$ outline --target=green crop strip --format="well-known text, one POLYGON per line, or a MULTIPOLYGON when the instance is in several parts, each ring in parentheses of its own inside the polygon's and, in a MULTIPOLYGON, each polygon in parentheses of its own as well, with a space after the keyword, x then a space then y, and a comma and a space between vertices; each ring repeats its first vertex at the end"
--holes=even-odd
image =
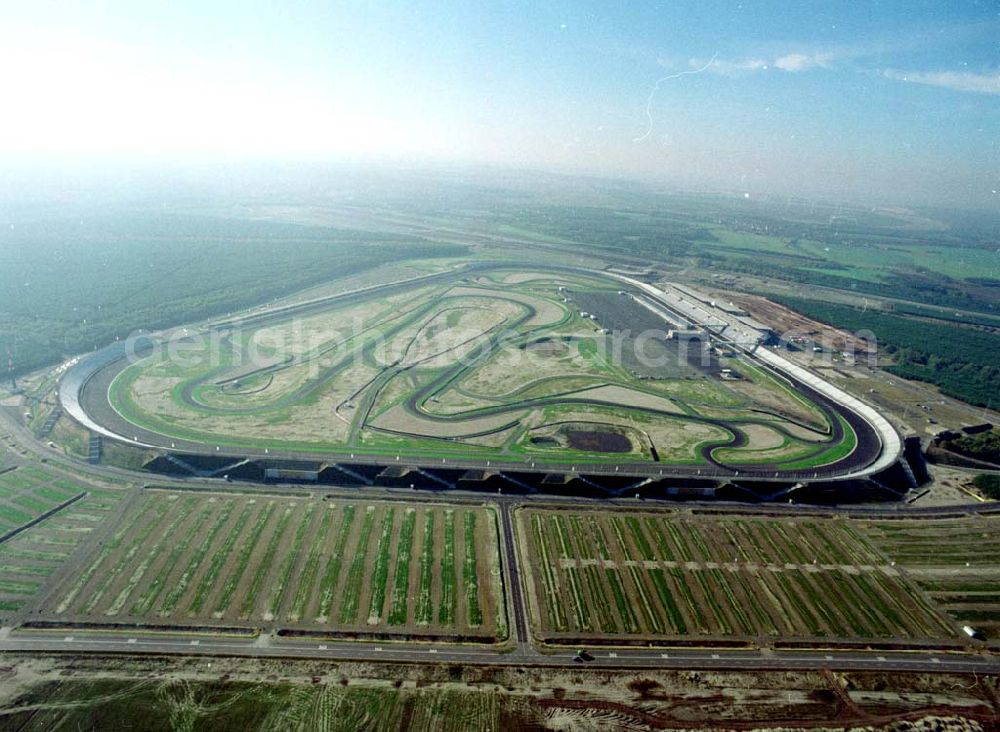
POLYGON ((17 559, 24 559, 50 562, 55 562, 62 561, 72 555, 68 552, 44 551, 10 547, 6 547, 2 553, 2 558, 17 559))
POLYGON ((745 634, 753 634, 755 628, 745 613, 742 605, 735 596, 727 575, 731 576, 731 573, 725 573, 720 569, 716 569, 707 570, 713 579, 716 585, 721 589, 727 600, 731 611, 745 634))
MULTIPOLYGON (((835 543, 829 541, 825 533, 821 532, 821 527, 814 523, 806 522, 801 525, 798 532, 797 540, 807 554, 807 557, 821 564, 829 564, 846 565, 854 563, 836 547, 835 543)), ((839 538, 842 543, 846 538, 843 534, 839 538)))
POLYGON ((732 527, 733 525, 740 526, 742 522, 736 521, 731 523, 727 521, 720 521, 718 524, 729 539, 740 558, 747 562, 751 561, 750 556, 743 545, 743 543, 735 533, 732 527))
POLYGON ((879 581, 885 582, 887 593, 891 591, 894 599, 901 596, 909 599, 917 606, 914 611, 905 606, 901 599, 896 599, 900 606, 914 621, 920 620, 919 627, 923 634, 935 632, 953 633, 953 628, 936 610, 933 606, 929 604, 921 593, 916 592, 901 579, 898 584, 892 586, 888 578, 883 578, 879 581))
POLYGON ((645 522, 646 526, 653 538, 661 554, 661 560, 668 561, 674 561, 674 555, 668 542, 662 531, 658 520, 653 517, 646 517, 645 522))
POLYGON ((758 561, 765 563, 775 563, 776 558, 766 551, 757 536, 760 525, 756 520, 747 524, 739 521, 738 526, 745 537, 752 545, 758 556, 758 561))
POLYGON ((798 593, 791 585, 787 577, 781 572, 777 572, 773 575, 775 580, 780 586, 782 591, 783 599, 789 601, 794 607, 807 632, 815 636, 824 636, 825 633, 814 615, 809 609, 798 593))
POLYGON ((369 541, 374 522, 375 506, 368 506, 365 511, 358 540, 355 546, 354 557, 347 575, 340 608, 339 619, 342 624, 351 624, 356 621, 361 591, 364 579, 364 573, 369 541))
POLYGON ((430 509, 426 509, 424 513, 425 519, 420 565, 419 591, 416 612, 416 620, 418 624, 429 624, 433 619, 432 587, 433 577, 434 531, 434 523, 435 513, 430 509))
POLYGON ((385 511, 382 521, 381 530, 377 544, 374 571, 371 580, 371 590, 368 619, 369 624, 376 624, 381 618, 386 598, 392 531, 395 518, 395 508, 390 508, 385 511))
POLYGON ((907 625, 898 611, 898 607, 891 590, 887 588, 882 579, 874 573, 867 573, 865 577, 867 588, 874 606, 878 609, 880 613, 891 625, 894 634, 906 635, 907 625))
POLYGON ((0 506, 0 517, 12 526, 22 525, 28 522, 32 519, 32 515, 18 510, 9 506, 0 506))
POLYGON ((352 504, 344 508, 342 519, 338 529, 332 554, 327 564, 320 586, 320 599, 317 611, 318 618, 328 619, 331 612, 334 594, 343 563, 344 552, 346 544, 355 515, 355 508, 352 504))
POLYGON ((833 571, 814 576, 822 592, 836 604, 839 617, 845 621, 855 635, 863 637, 873 635, 872 629, 865 621, 864 614, 861 610, 863 603, 854 591, 854 587, 847 578, 846 573, 833 571))
POLYGON ((600 630, 605 633, 614 633, 618 629, 601 580, 599 569, 592 565, 587 565, 583 569, 588 588, 596 609, 600 630))
POLYGON ((625 517, 625 522, 628 527, 639 550, 644 560, 651 561, 656 558, 651 546, 643 533, 638 519, 631 516, 625 517))
POLYGON ((158 525, 156 532, 149 535, 156 536, 156 540, 148 550, 144 559, 134 571, 106 612, 107 615, 116 615, 123 607, 129 596, 134 590, 150 567, 154 564, 163 549, 164 542, 174 542, 174 535, 178 526, 186 519, 197 503, 197 497, 187 497, 180 502, 180 507, 173 518, 164 530, 160 531, 158 525))
POLYGON ((659 568, 654 568, 648 572, 656 592, 662 605, 666 611, 668 619, 676 634, 683 635, 687 633, 687 626, 670 590, 667 583, 663 569, 659 568))
POLYGON ((73 496, 76 490, 62 490, 51 487, 43 487, 36 490, 36 493, 44 498, 48 499, 54 505, 62 502, 73 496))
MULTIPOLYGON (((771 635, 776 636, 780 634, 778 629, 771 616, 767 613, 764 610, 762 601, 759 601, 744 572, 740 571, 732 573, 731 577, 739 584, 748 600, 748 604, 757 620, 757 627, 767 632, 771 635)), ((760 578, 755 576, 758 582, 760 582, 760 578)))
POLYGON ((152 580, 146 590, 132 605, 129 611, 130 615, 144 615, 152 608, 166 584, 167 576, 190 545, 192 537, 201 536, 201 530, 212 514, 214 508, 211 504, 207 504, 198 515, 190 529, 183 534, 180 541, 174 544, 163 563, 163 568, 152 580))
POLYGON ((311 524, 314 504, 309 503, 306 508, 303 515, 300 519, 295 532, 291 548, 286 554, 273 587, 268 611, 272 617, 277 616, 284 594, 285 588, 288 586, 292 571, 298 561, 306 531, 311 524))
MULTIPOLYGON (((171 614, 192 580, 200 565, 223 525, 226 523, 233 510, 234 502, 228 500, 224 504, 207 536, 197 547, 189 561, 187 566, 165 598, 160 615, 167 616, 171 614)), ((248 506, 243 510, 248 514, 250 507, 248 506)))
POLYGON ((389 625, 400 625, 405 623, 408 615, 409 586, 410 564, 412 552, 413 537, 417 514, 415 509, 409 508, 404 514, 400 530, 396 558, 392 599, 388 620, 389 625))
MULTIPOLYGON (((228 607, 262 533, 274 509, 274 503, 271 502, 259 513, 247 539, 242 540, 234 569, 229 575, 223 587, 215 608, 216 613, 225 611, 228 607)), ((220 550, 213 559, 213 566, 217 558, 221 570, 237 540, 241 539, 243 526, 238 526, 231 531, 220 550)), ((192 612, 197 613, 206 600, 214 585, 215 577, 210 574, 205 575, 192 604, 192 612)))
POLYGON ((727 635, 732 633, 733 631, 726 615, 718 601, 713 590, 705 576, 708 571, 699 569, 688 573, 694 575, 695 579, 702 591, 702 596, 705 602, 709 607, 715 618, 720 632, 727 635))
POLYGON ((809 602, 810 607, 814 608, 824 621, 834 636, 841 637, 847 635, 847 631, 842 625, 839 618, 831 611, 829 601, 817 587, 807 572, 792 572, 792 578, 809 602))
POLYGON ((873 630, 873 634, 882 637, 890 637, 894 635, 891 629, 887 626, 878 612, 872 607, 872 603, 878 603, 877 596, 869 585, 863 574, 853 575, 845 573, 846 581, 852 585, 853 594, 861 599, 857 606, 865 617, 873 630))
POLYGON ((674 520, 670 519, 666 519, 662 523, 667 529, 674 544, 678 551, 679 555, 684 562, 692 562, 693 558, 692 554, 678 529, 674 520))
POLYGON ((780 564, 801 565, 807 562, 801 561, 790 550, 790 542, 781 527, 781 523, 776 521, 768 521, 760 524, 760 530, 764 540, 771 549, 780 564))
POLYGON ((25 595, 34 593, 41 585, 41 583, 27 580, 20 580, 0 579, 0 592, 25 595))
POLYGON ((610 560, 611 556, 609 551, 604 533, 599 522, 591 516, 588 516, 587 519, 601 559, 606 560, 610 560))
POLYGON ((633 565, 628 567, 630 576, 639 595, 639 606, 647 628, 655 634, 664 634, 664 629, 662 619, 659 615, 646 587, 644 583, 640 569, 633 565))
POLYGON ((44 566, 18 565, 0 565, 0 573, 9 573, 42 577, 48 577, 58 568, 54 566, 44 566))
POLYGON ((613 533, 620 549, 623 557, 627 561, 632 559, 631 553, 625 539, 620 517, 612 516, 610 522, 613 533))
POLYGON ((302 618, 306 615, 308 603, 319 571, 320 561, 329 528, 336 511, 335 505, 328 505, 323 508, 318 528, 315 533, 313 543, 303 567, 289 615, 289 620, 295 621, 302 618))
POLYGON ((622 624, 626 632, 635 633, 639 631, 638 623, 624 590, 618 570, 613 568, 605 568, 605 575, 615 601, 622 624))
POLYGON ((573 558, 573 553, 570 544, 566 529, 561 516, 555 515, 550 517, 550 521, 554 529, 559 542, 561 559, 569 559, 573 558))
POLYGON ((37 515, 45 512, 55 504, 44 501, 28 494, 23 494, 12 499, 12 502, 31 511, 37 515))
POLYGON ((851 538, 852 541, 844 543, 855 558, 857 564, 865 564, 876 563, 881 561, 879 553, 872 546, 868 540, 848 524, 845 523, 840 525, 841 531, 851 538))
POLYGON ((800 532, 796 531, 794 538, 789 536, 782 523, 775 522, 770 529, 779 536, 781 540, 780 545, 786 548, 794 563, 801 565, 810 564, 812 558, 808 558, 803 554, 798 540, 798 536, 800 532))
MULTIPOLYGON (((104 562, 121 543, 124 537, 133 525, 122 522, 108 542, 102 546, 97 555, 90 559, 88 566, 79 576, 77 581, 56 608, 56 613, 61 615, 72 603, 78 594, 94 575, 104 562)), ((141 520, 150 509, 152 501, 144 501, 132 523, 136 523, 141 520)))
POLYGON ((564 571, 570 588, 574 606, 574 615, 577 628, 581 630, 590 630, 591 628, 588 608, 584 597, 580 580, 580 570, 576 567, 567 567, 564 571))
POLYGON ((708 633, 708 628, 705 618, 693 593, 686 581, 686 577, 687 573, 678 568, 671 568, 668 574, 673 578, 686 602, 688 610, 693 620, 698 624, 699 630, 703 633, 708 633))
MULTIPOLYGON (((583 559, 593 559, 593 553, 591 550, 591 543, 586 540, 585 530, 578 515, 572 515, 569 519, 572 530, 577 555, 583 559)), ((559 517, 560 522, 563 519, 559 517)))
MULTIPOLYGON (((583 594, 577 567, 567 567, 563 570, 570 588, 573 601, 573 609, 577 627, 589 629, 589 614, 583 594)), ((557 515, 550 517, 559 541, 562 558, 568 560, 573 558, 573 551, 567 529, 563 517, 557 515)))
POLYGON ((464 537, 465 559, 463 566, 463 580, 465 584, 468 610, 468 621, 470 626, 474 627, 481 626, 483 619, 479 599, 475 533, 476 521, 476 514, 470 511, 464 514, 464 537))
POLYGON ((545 602, 551 626, 559 632, 567 629, 567 621, 560 600, 558 588, 557 571, 550 555, 543 523, 543 517, 533 513, 530 518, 534 534, 536 548, 539 554, 539 561, 541 565, 545 602))
POLYGON ((773 522, 767 522, 757 524, 758 531, 763 540, 770 548, 769 556, 773 557, 775 562, 781 564, 795 564, 785 552, 784 547, 775 541, 774 536, 774 526, 773 522))
POLYGON ((697 559, 701 561, 711 561, 715 555, 709 549, 701 532, 700 526, 696 523, 686 521, 681 524, 685 530, 684 534, 697 549, 701 556, 697 559))
POLYGON ((444 519, 444 546, 440 561, 441 577, 441 596, 438 617, 439 623, 443 625, 452 625, 455 619, 457 599, 456 594, 455 542, 454 510, 445 510, 444 519))
MULTIPOLYGON (((102 576, 102 581, 99 587, 90 596, 83 608, 84 613, 92 612, 114 580, 121 574, 138 551, 142 543, 141 540, 133 543, 112 568, 102 576)), ((138 533, 143 538, 154 532, 159 523, 165 518, 164 514, 160 513, 143 522, 138 533)), ((143 512, 143 518, 148 512, 148 505, 143 512)))

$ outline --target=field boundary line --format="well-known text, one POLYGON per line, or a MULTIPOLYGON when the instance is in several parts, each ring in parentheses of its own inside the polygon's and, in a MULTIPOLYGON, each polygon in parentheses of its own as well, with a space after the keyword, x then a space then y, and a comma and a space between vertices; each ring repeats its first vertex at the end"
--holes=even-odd
POLYGON ((52 508, 28 522, 12 529, 0 536, 0 544, 4 543, 21 533, 28 530, 49 518, 57 513, 89 495, 88 491, 83 491, 60 504, 52 508))

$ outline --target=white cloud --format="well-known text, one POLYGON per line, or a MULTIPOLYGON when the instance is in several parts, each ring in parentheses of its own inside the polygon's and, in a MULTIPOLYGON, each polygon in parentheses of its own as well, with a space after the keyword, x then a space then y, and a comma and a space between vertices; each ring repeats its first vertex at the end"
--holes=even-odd
POLYGON ((884 77, 894 80, 939 87, 956 91, 995 95, 1000 95, 1000 71, 985 74, 969 72, 937 71, 931 72, 908 72, 891 69, 885 69, 881 72, 884 77))
MULTIPOLYGON (((717 58, 708 64, 708 70, 714 73, 725 76, 737 76, 749 73, 760 72, 777 69, 787 72, 799 72, 819 68, 830 68, 835 59, 835 54, 828 52, 815 52, 810 54, 800 53, 790 53, 777 56, 772 60, 759 57, 747 57, 740 59, 725 59, 717 58)), ((699 68, 706 65, 706 59, 693 58, 688 61, 690 68, 699 68)))
POLYGON ((759 70, 761 69, 765 70, 769 67, 767 61, 755 58, 750 58, 737 63, 736 65, 739 70, 759 70))
POLYGON ((780 56, 772 63, 775 67, 788 72, 798 72, 807 70, 818 67, 823 68, 828 68, 831 64, 833 60, 833 55, 829 53, 815 53, 811 54, 793 53, 780 56))
POLYGON ((767 70, 769 61, 758 58, 748 58, 736 60, 728 60, 716 58, 709 60, 698 58, 692 58, 687 62, 691 69, 702 68, 717 74, 725 76, 736 76, 746 73, 767 70))

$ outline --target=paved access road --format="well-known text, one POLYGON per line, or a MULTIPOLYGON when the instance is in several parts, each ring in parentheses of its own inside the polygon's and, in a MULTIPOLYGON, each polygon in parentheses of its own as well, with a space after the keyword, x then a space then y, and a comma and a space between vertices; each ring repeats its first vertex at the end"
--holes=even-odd
POLYGON ((41 653, 126 653, 198 656, 233 656, 403 663, 460 663, 466 665, 539 666, 571 666, 582 665, 613 669, 644 668, 659 669, 798 670, 812 669, 974 673, 994 674, 1000 672, 1000 658, 970 654, 914 652, 850 652, 686 649, 673 651, 668 649, 588 649, 593 659, 582 664, 573 660, 574 650, 545 653, 523 646, 508 652, 486 647, 390 642, 343 642, 265 637, 227 638, 190 634, 144 634, 136 632, 50 631, 29 631, 0 628, 0 652, 41 653))

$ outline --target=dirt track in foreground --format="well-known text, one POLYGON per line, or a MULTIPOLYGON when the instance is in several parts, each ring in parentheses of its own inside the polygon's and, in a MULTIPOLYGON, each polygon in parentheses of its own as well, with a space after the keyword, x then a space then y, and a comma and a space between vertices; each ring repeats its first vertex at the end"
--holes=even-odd
POLYGON ((6 655, 0 660, 6 668, 0 691, 0 727, 35 729, 59 717, 88 727, 98 719, 132 714, 131 719, 173 719, 169 712, 185 711, 195 723, 222 728, 253 709, 253 725, 244 729, 277 729, 292 714, 307 727, 346 728, 361 722, 386 728, 421 729, 433 726, 485 729, 534 729, 625 728, 636 730, 673 729, 766 729, 794 727, 818 730, 858 727, 889 730, 892 723, 936 717, 942 730, 994 729, 998 719, 995 678, 952 675, 804 672, 646 672, 626 674, 583 668, 564 670, 477 669, 430 664, 409 665, 218 659, 178 659, 63 656, 29 659, 6 655), (56 702, 69 706, 54 710, 56 702))

